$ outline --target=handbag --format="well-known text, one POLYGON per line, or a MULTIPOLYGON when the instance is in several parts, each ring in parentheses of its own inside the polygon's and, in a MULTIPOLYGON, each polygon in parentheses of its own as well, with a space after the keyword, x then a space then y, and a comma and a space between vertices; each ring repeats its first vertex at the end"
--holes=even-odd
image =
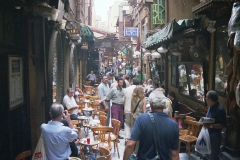
POLYGON ((37 146, 35 150, 33 155, 32 160, 46 160, 46 155, 44 143, 42 133, 37 144, 37 146))

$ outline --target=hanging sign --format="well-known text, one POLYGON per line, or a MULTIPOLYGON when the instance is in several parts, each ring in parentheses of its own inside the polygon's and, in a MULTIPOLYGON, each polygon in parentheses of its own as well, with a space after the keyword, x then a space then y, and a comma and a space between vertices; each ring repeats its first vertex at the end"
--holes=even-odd
POLYGON ((133 37, 137 37, 138 35, 138 28, 129 27, 125 27, 124 30, 124 36, 133 37))

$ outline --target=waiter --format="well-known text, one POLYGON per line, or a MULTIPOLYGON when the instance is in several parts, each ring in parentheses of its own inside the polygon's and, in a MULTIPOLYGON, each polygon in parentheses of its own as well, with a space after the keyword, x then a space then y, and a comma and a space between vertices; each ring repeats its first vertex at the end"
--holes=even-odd
MULTIPOLYGON (((108 79, 106 75, 104 75, 103 74, 101 83, 98 87, 98 95, 99 99, 103 99, 110 91, 110 89, 108 83, 108 79)), ((107 127, 109 125, 110 111, 109 113, 110 105, 110 100, 108 99, 104 100, 106 101, 102 101, 102 103, 100 105, 100 109, 104 109, 107 114, 107 123, 106 121, 107 125, 106 123, 107 127)))
MULTIPOLYGON (((107 99, 112 100, 111 113, 111 118, 119 120, 121 122, 120 127, 123 123, 123 116, 124 100, 124 94, 123 81, 124 81, 121 77, 117 79, 117 81, 118 85, 115 87, 113 87, 107 95, 107 96, 103 98, 103 99, 99 101, 101 103, 107 99)), ((123 139, 123 137, 119 136, 118 137, 119 139, 123 139)))

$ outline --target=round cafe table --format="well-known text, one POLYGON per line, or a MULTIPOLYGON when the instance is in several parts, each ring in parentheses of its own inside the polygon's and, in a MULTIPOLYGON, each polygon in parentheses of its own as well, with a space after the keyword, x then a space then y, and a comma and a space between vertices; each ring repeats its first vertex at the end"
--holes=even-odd
POLYGON ((92 147, 93 146, 97 145, 102 141, 98 140, 94 140, 94 138, 92 137, 90 137, 90 143, 87 143, 87 138, 80 139, 80 144, 81 158, 84 160, 90 155, 93 153, 91 153, 92 147), (88 147, 90 148, 86 150, 88 151, 84 150, 85 149, 85 145, 87 147, 88 147))

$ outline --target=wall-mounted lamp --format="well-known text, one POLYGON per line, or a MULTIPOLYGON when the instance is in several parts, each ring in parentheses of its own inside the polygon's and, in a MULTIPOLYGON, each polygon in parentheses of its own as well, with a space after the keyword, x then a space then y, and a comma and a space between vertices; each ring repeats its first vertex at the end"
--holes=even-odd
POLYGON ((211 33, 215 32, 216 30, 214 26, 216 22, 217 21, 213 21, 211 20, 207 23, 209 23, 209 25, 207 29, 208 32, 211 33))
POLYGON ((166 49, 163 45, 156 50, 160 53, 166 53, 168 51, 167 47, 166 49))
POLYGON ((60 28, 61 30, 65 30, 66 25, 67 21, 63 19, 62 18, 62 22, 60 28))
POLYGON ((180 56, 182 54, 179 50, 178 45, 178 43, 174 43, 174 48, 173 46, 172 54, 176 56, 180 56))
POLYGON ((86 50, 88 49, 88 43, 87 42, 83 42, 81 48, 81 49, 86 50))
POLYGON ((161 58, 161 54, 157 52, 155 52, 151 54, 152 58, 156 59, 161 58))
POLYGON ((141 52, 137 51, 136 52, 135 50, 134 55, 139 56, 141 55, 141 52))
POLYGON ((147 57, 151 55, 151 53, 149 52, 147 52, 143 55, 147 57))

